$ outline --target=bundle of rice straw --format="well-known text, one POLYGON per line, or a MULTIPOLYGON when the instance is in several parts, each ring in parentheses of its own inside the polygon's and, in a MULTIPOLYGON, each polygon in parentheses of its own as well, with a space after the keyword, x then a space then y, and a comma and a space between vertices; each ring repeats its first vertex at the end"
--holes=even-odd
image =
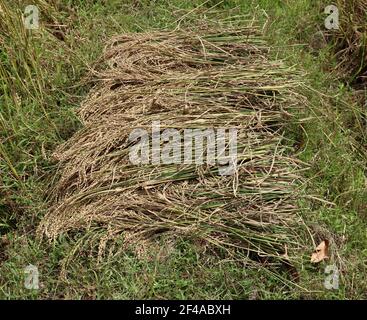
POLYGON ((233 257, 238 254, 242 257, 251 253, 257 256, 277 257, 284 253, 284 248, 297 242, 292 228, 298 221, 295 203, 299 164, 288 155, 292 150, 283 143, 283 127, 291 109, 299 106, 299 97, 292 91, 298 84, 292 69, 268 59, 269 50, 256 27, 235 27, 218 23, 215 27, 207 25, 194 30, 182 30, 120 35, 109 42, 94 74, 96 84, 78 111, 84 127, 54 153, 60 164, 60 179, 50 192, 53 197, 53 205, 39 227, 39 232, 51 239, 71 230, 85 230, 97 226, 108 229, 111 237, 123 233, 130 242, 158 237, 164 233, 197 239, 211 246, 222 249, 233 257), (230 160, 225 167, 220 154, 208 148, 213 146, 211 138, 218 136, 225 129, 225 154, 235 141, 236 157, 225 157, 230 160), (206 144, 201 148, 187 142, 186 131, 212 133, 204 137, 206 144), (141 162, 132 163, 131 152, 146 137, 141 162), (161 153, 176 151, 174 157, 165 162, 161 153), (145 132, 141 139, 130 139, 133 132, 145 132), (227 138, 230 130, 236 133, 234 141, 227 138), (185 161, 185 155, 191 153, 194 161, 185 161), (223 172, 222 168, 231 168, 233 172, 223 172))

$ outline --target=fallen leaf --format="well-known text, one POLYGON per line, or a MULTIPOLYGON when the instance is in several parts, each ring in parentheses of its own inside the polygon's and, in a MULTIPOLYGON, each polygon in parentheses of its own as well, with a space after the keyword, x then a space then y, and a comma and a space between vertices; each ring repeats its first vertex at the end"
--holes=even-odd
POLYGON ((315 251, 311 256, 311 263, 318 263, 328 258, 328 242, 327 240, 323 240, 316 248, 315 251))

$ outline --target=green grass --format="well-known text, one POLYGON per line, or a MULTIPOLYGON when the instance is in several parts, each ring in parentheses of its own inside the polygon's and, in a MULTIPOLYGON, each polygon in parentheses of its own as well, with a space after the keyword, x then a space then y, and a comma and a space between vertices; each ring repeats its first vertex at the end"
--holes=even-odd
MULTIPOLYGON (((304 193, 324 200, 320 201, 308 198, 300 200, 301 214, 316 244, 325 237, 332 239, 332 259, 317 265, 311 265, 309 259, 313 249, 309 233, 304 234, 304 242, 310 248, 297 253, 303 260, 297 268, 300 275, 300 282, 290 287, 264 269, 252 269, 245 265, 223 260, 220 253, 208 253, 192 242, 179 239, 168 257, 155 251, 149 256, 136 257, 134 248, 125 253, 112 248, 112 244, 106 244, 111 253, 98 261, 98 248, 103 231, 97 229, 86 244, 80 241, 82 235, 74 234, 59 239, 54 243, 36 240, 35 229, 47 208, 46 192, 55 174, 55 165, 50 157, 52 150, 79 128, 79 123, 73 113, 92 84, 84 82, 89 68, 102 52, 104 43, 110 36, 127 31, 140 31, 173 26, 184 10, 191 10, 204 1, 157 0, 153 1, 61 1, 57 7, 46 7, 45 2, 39 0, 42 18, 68 26, 62 29, 65 40, 60 40, 46 30, 25 33, 19 21, 11 24, 5 19, 1 19, 0 118, 0 298, 73 298, 77 299, 100 298, 136 298, 269 299, 315 298, 350 299, 366 298, 367 244, 366 211, 367 207, 366 176, 366 128, 362 120, 365 113, 355 96, 354 89, 339 81, 332 69, 337 63, 334 58, 333 47, 329 45, 318 51, 310 48, 316 32, 323 29, 323 9, 329 2, 308 0, 292 1, 208 1, 201 8, 214 7, 226 12, 235 6, 240 13, 255 15, 266 24, 266 34, 270 43, 275 46, 273 54, 305 72, 303 93, 311 105, 295 116, 295 121, 289 124, 288 135, 291 144, 296 146, 299 158, 311 165, 304 175, 305 180, 304 193), (340 290, 326 290, 323 285, 325 265, 336 263, 341 271, 340 290), (40 271, 41 290, 33 291, 24 288, 23 268, 30 264, 37 265, 40 271)), ((10 6, 14 16, 20 18, 20 13, 10 6)), ((4 12, 6 0, 0 0, 0 5, 4 12)), ((18 1, 22 9, 27 1, 18 1)))

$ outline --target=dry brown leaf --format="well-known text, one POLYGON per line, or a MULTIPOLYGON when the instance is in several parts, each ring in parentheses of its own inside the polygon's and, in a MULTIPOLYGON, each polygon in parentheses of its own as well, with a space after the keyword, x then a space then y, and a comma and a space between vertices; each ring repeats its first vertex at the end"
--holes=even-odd
POLYGON ((311 256, 311 262, 314 263, 318 263, 328 258, 328 242, 327 240, 323 240, 316 248, 315 251, 311 256))

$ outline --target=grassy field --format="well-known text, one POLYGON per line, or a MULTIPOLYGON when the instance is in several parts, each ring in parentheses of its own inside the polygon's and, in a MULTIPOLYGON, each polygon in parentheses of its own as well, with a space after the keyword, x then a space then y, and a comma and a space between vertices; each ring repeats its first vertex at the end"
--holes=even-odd
MULTIPOLYGON (((25 6, 31 2, 0 0, 0 242, 0 299, 150 299, 367 299, 367 255, 366 102, 367 92, 363 82, 345 81, 345 71, 341 74, 334 40, 341 35, 333 31, 326 32, 324 25, 326 1, 301 0, 297 1, 244 0, 204 1, 157 0, 153 1, 94 1, 90 0, 32 1, 40 10, 41 29, 25 31, 21 17, 25 6), (54 183, 56 165, 51 158, 52 151, 81 127, 74 112, 92 85, 87 79, 88 72, 102 52, 105 43, 111 36, 128 31, 138 32, 163 28, 174 29, 178 22, 209 8, 256 18, 264 28, 266 38, 273 48, 272 55, 290 66, 295 66, 303 74, 301 92, 307 99, 305 106, 289 123, 286 134, 290 144, 297 150, 297 157, 309 165, 303 173, 304 182, 299 214, 305 223, 300 229, 302 242, 297 269, 299 280, 293 283, 262 268, 251 268, 243 262, 224 260, 220 257, 203 251, 193 241, 177 238, 173 247, 166 244, 138 257, 132 252, 120 252, 98 261, 98 240, 107 232, 100 229, 90 230, 88 234, 70 233, 52 242, 36 237, 36 229, 48 207, 47 189, 54 183), (316 265, 309 263, 315 245, 324 239, 330 240, 331 258, 316 265), (24 268, 31 263, 40 269, 40 290, 29 290, 24 287, 24 268), (324 288, 325 266, 336 263, 340 272, 340 287, 336 291, 324 288)), ((123 241, 122 237, 115 240, 117 245, 123 241)))

